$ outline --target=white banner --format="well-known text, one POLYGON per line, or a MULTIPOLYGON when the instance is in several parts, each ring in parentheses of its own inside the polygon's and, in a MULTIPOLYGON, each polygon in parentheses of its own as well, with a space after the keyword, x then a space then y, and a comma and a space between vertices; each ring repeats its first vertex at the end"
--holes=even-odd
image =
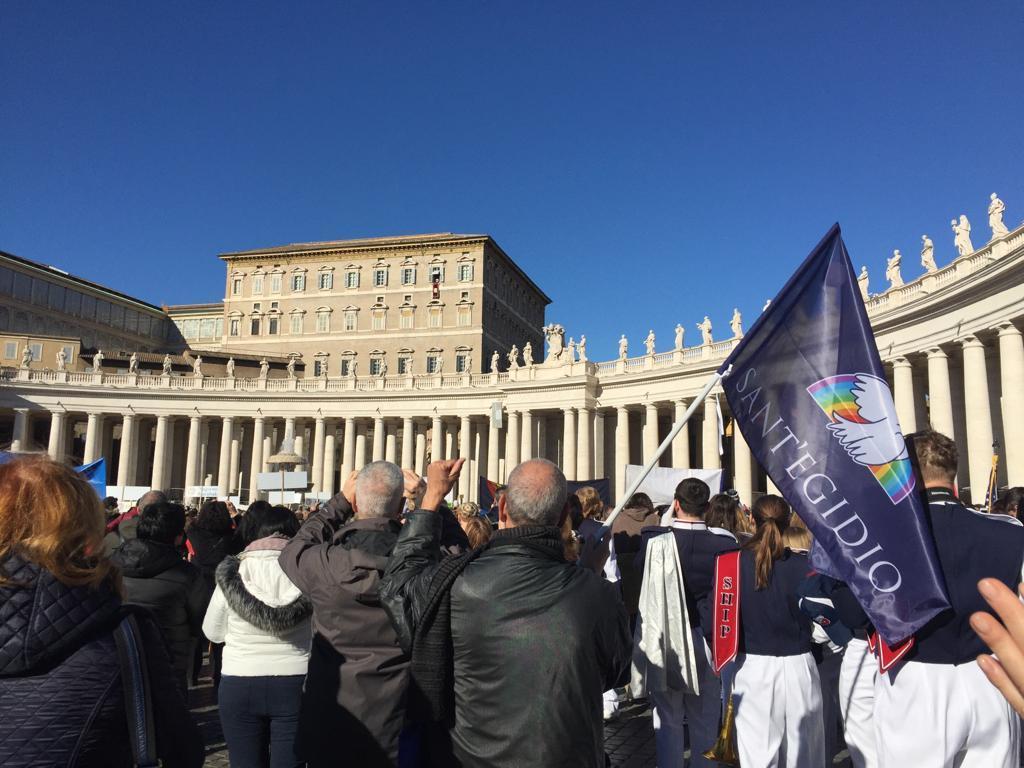
MULTIPOLYGON (((709 485, 712 495, 720 492, 723 472, 721 469, 682 469, 654 467, 638 488, 638 492, 646 493, 655 505, 672 504, 676 487, 683 479, 690 477, 700 479, 709 485)), ((637 465, 626 465, 626 486, 630 485, 644 467, 637 465)))
POLYGON ((218 495, 218 486, 214 485, 198 485, 196 486, 189 486, 185 489, 186 493, 185 494, 186 498, 191 498, 195 497, 204 498, 216 498, 218 495))
POLYGON ((283 490, 306 490, 308 486, 308 476, 306 471, 287 471, 283 473, 277 472, 258 473, 257 478, 257 489, 263 491, 282 490, 282 478, 283 480, 283 490))

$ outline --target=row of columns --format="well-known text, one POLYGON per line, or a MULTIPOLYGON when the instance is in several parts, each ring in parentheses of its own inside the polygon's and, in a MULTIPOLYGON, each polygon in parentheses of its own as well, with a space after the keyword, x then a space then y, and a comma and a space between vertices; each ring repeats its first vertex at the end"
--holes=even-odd
POLYGON ((893 359, 893 390, 897 416, 905 435, 928 426, 954 439, 960 448, 964 477, 959 477, 959 485, 970 485, 972 503, 982 504, 990 473, 995 431, 999 429, 1004 437, 1000 451, 1005 459, 1007 484, 1011 486, 1024 485, 1024 443, 1019 438, 1024 422, 1024 336, 1014 324, 1008 322, 998 326, 998 378, 990 379, 988 346, 976 335, 967 335, 957 343, 962 369, 962 415, 955 406, 950 368, 950 354, 957 352, 937 345, 926 350, 925 394, 915 377, 914 362, 906 356, 893 359), (1001 417, 1001 424, 993 420, 992 391, 997 380, 1001 397, 996 405, 1001 417))

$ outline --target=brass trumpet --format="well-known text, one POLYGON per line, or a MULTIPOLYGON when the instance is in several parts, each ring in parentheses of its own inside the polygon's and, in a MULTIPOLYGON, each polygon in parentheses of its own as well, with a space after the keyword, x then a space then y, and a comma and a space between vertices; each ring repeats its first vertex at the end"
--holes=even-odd
POLYGON ((736 739, 733 694, 729 694, 718 738, 714 746, 702 755, 706 758, 728 766, 740 766, 736 745, 736 739))

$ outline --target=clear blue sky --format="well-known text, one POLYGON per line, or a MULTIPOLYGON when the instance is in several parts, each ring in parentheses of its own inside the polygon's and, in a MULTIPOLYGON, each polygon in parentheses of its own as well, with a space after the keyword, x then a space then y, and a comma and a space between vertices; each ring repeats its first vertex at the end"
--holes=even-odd
POLYGON ((1024 9, 1020 1, 859 3, 809 2, 437 2, 62 2, 6 0, 0 6, 0 249, 55 265, 160 304, 221 299, 225 274, 217 252, 303 241, 436 231, 490 232, 554 300, 547 317, 589 337, 591 357, 612 358, 619 333, 628 333, 634 354, 650 326, 667 349, 677 320, 685 324, 688 344, 700 338, 694 324, 709 313, 721 338, 736 304, 749 324, 831 222, 840 220, 855 265, 868 264, 874 289, 882 288, 885 257, 897 246, 904 252, 904 278, 916 275, 921 233, 931 234, 940 266, 953 258, 951 216, 968 213, 976 246, 988 240, 986 207, 990 191, 1000 192, 1011 228, 1024 219, 1024 9))

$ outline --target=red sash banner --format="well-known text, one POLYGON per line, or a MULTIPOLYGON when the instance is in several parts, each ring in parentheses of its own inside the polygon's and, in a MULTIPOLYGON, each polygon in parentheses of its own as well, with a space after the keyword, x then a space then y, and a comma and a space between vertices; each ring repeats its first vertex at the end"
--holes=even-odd
POLYGON ((872 633, 868 640, 869 650, 877 655, 880 672, 885 674, 910 651, 914 644, 914 636, 910 637, 894 647, 890 647, 878 633, 872 633))
POLYGON ((740 594, 740 551, 735 551, 721 554, 716 559, 713 593, 713 666, 715 673, 719 674, 725 665, 737 657, 739 642, 740 594))

